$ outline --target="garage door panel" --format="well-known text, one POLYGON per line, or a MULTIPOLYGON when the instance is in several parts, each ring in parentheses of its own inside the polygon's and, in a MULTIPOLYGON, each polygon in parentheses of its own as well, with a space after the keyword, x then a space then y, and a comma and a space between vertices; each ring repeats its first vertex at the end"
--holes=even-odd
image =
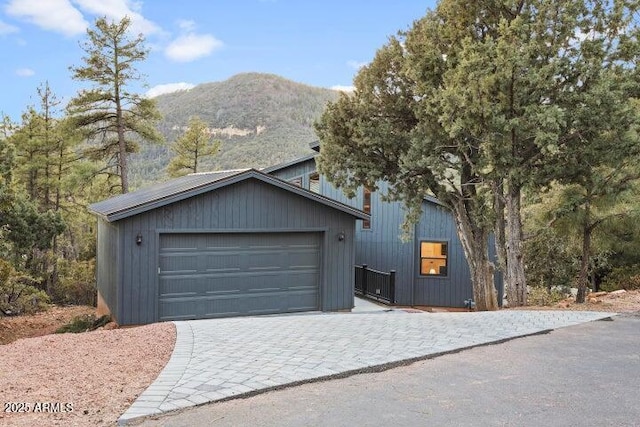
POLYGON ((238 270, 238 267, 232 268, 228 267, 232 265, 238 265, 240 261, 240 255, 236 254, 220 253, 209 253, 200 251, 196 249, 189 252, 173 252, 161 254, 159 262, 160 271, 164 274, 176 273, 181 274, 188 271, 199 272, 209 271, 238 270))
POLYGON ((208 253, 202 260, 202 271, 211 272, 219 272, 219 273, 231 271, 236 271, 240 270, 239 264, 240 262, 240 256, 236 254, 226 254, 228 253, 214 254, 208 253))
POLYGON ((197 297, 212 294, 239 293, 237 280, 219 280, 214 275, 202 277, 203 276, 177 276, 162 278, 159 283, 160 287, 160 297, 170 297, 174 295, 191 295, 197 297))
POLYGON ((204 298, 181 298, 165 302, 161 302, 159 308, 161 313, 160 320, 185 320, 205 318, 225 317, 237 315, 241 314, 239 301, 235 298, 222 299, 204 298))
POLYGON ((198 261, 197 257, 187 253, 181 254, 173 253, 170 255, 166 255, 160 256, 159 265, 161 272, 174 272, 182 274, 189 272, 198 272, 198 261))
POLYGON ((197 318, 208 318, 223 317, 236 316, 242 314, 241 307, 241 302, 236 296, 230 295, 217 298, 207 298, 202 301, 202 309, 201 315, 197 318))
POLYGON ((286 268, 285 263, 284 255, 281 251, 276 252, 272 251, 267 252, 265 251, 252 251, 248 254, 245 254, 246 259, 244 260, 248 270, 278 270, 286 268))
POLYGON ((159 291, 159 316, 161 320, 203 318, 318 310, 320 275, 320 233, 229 233, 225 234, 173 234, 161 235, 159 291))
POLYGON ((319 273, 317 270, 299 271, 283 273, 274 272, 264 273, 258 272, 239 274, 231 274, 175 275, 160 278, 160 296, 165 295, 187 293, 197 295, 234 292, 241 293, 260 291, 267 289, 275 291, 283 291, 304 289, 317 290, 317 278, 319 273))
POLYGON ((308 251, 300 252, 289 252, 287 255, 289 262, 289 267, 294 269, 297 268, 317 268, 317 264, 319 255, 318 251, 312 251, 308 251))
POLYGON ((186 320, 198 318, 197 313, 201 310, 199 301, 195 300, 192 298, 173 298, 169 301, 160 301, 159 306, 160 320, 186 320))
POLYGON ((283 303, 281 294, 275 293, 256 293, 256 294, 248 296, 242 299, 243 308, 243 312, 249 315, 270 314, 281 313, 287 311, 286 303, 283 303))
POLYGON ((289 272, 289 289, 314 288, 316 287, 316 280, 319 272, 315 271, 299 271, 295 272, 289 272))
POLYGON ((184 234, 163 234, 159 246, 161 251, 174 250, 184 250, 188 249, 192 250, 197 249, 196 241, 192 240, 184 239, 184 234))
POLYGON ((165 298, 173 297, 192 296, 196 296, 200 294, 197 284, 198 280, 193 278, 185 278, 183 277, 176 280, 160 280, 160 295, 165 298))
POLYGON ((306 311, 315 310, 308 291, 301 290, 296 292, 290 292, 287 297, 288 298, 287 305, 295 311, 306 311))

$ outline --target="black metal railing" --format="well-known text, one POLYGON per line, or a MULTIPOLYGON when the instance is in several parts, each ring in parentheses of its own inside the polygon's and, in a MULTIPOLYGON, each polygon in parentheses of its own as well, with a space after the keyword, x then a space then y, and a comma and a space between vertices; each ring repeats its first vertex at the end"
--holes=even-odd
POLYGON ((384 302, 388 304, 395 304, 395 278, 396 272, 392 269, 389 273, 368 268, 366 264, 361 266, 355 265, 355 293, 364 297, 373 299, 384 302))

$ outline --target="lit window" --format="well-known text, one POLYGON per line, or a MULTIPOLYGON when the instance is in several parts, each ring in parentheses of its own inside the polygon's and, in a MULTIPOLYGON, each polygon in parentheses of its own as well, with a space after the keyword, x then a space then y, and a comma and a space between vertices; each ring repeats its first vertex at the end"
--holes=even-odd
POLYGON ((424 275, 447 276, 447 257, 448 259, 447 243, 443 242, 436 242, 422 241, 420 244, 420 274, 424 275))
POLYGON ((320 178, 318 173, 312 173, 309 177, 309 190, 316 193, 320 193, 320 178))
MULTIPOLYGON (((367 214, 371 215, 371 191, 368 187, 364 187, 363 192, 363 209, 362 207, 363 212, 367 213, 367 214)), ((371 229, 371 221, 369 220, 363 220, 362 227, 364 229, 371 229)))

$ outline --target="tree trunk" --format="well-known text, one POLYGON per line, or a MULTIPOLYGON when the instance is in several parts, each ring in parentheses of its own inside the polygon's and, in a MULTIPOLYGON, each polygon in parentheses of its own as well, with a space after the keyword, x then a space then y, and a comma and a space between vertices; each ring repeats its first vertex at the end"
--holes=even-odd
POLYGON ((498 309, 497 297, 497 293, 495 289, 494 278, 494 267, 489 258, 488 249, 488 239, 485 237, 479 238, 475 245, 477 250, 474 251, 471 271, 473 291, 477 310, 484 311, 492 311, 498 309))
POLYGON ((589 283, 589 268, 590 254, 591 234, 592 230, 590 222, 590 204, 588 199, 585 205, 583 228, 583 237, 581 266, 578 281, 578 291, 576 297, 576 303, 585 303, 587 287, 589 283))
POLYGON ((473 297, 476 305, 476 309, 482 311, 492 311, 498 309, 497 296, 494 281, 494 266, 489 257, 488 248, 488 232, 486 228, 475 225, 471 222, 469 213, 466 209, 463 202, 459 201, 454 208, 454 214, 458 235, 462 243, 463 248, 470 269, 473 292, 473 297))
MULTIPOLYGON (((503 179, 495 179, 492 184, 493 198, 495 218, 494 228, 495 242, 494 241, 498 265, 498 270, 502 272, 503 276, 503 284, 507 269, 507 259, 505 229, 506 231, 505 212, 505 204, 503 184, 503 179)), ((504 301, 498 301, 499 305, 504 301)))
MULTIPOLYGON (((127 155, 127 149, 125 135, 123 111, 121 103, 120 92, 120 82, 118 74, 116 72, 114 84, 114 96, 116 107, 116 122, 118 142, 118 165, 121 181, 122 194, 128 193, 129 189, 127 155)), ((118 58, 116 53, 114 68, 117 70, 118 66, 118 58)))
POLYGON ((505 274, 505 279, 507 295, 507 299, 510 307, 523 306, 527 304, 527 287, 524 267, 522 245, 522 226, 520 208, 521 190, 519 186, 511 184, 506 194, 507 231, 506 236, 506 245, 507 267, 505 274))

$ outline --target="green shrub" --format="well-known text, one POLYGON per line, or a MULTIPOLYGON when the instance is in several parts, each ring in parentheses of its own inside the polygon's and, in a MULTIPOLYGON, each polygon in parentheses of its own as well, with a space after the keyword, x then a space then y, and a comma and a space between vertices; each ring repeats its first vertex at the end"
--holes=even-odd
POLYGON ((93 259, 88 261, 73 261, 61 259, 58 262, 58 278, 57 282, 51 291, 52 297, 55 302, 59 304, 85 305, 96 306, 97 293, 95 279, 95 262, 93 259))
POLYGON ((557 289, 553 289, 549 291, 547 288, 541 287, 534 287, 529 290, 527 300, 529 305, 544 306, 549 306, 557 303, 561 301, 566 298, 566 294, 557 289))
POLYGON ((33 286, 35 280, 28 276, 17 272, 11 264, 4 260, 0 259, 0 312, 7 315, 29 314, 44 310, 48 307, 50 300, 49 296, 43 291, 33 286))
POLYGON ((97 319, 95 315, 92 314, 88 315, 83 315, 74 317, 71 322, 59 328, 54 332, 59 333, 78 333, 90 331, 94 330, 109 323, 111 319, 109 315, 105 315, 98 318, 97 319))
POLYGON ((533 235, 525 241, 524 250, 527 261, 525 273, 528 284, 535 287, 549 288, 555 286, 570 287, 574 278, 577 275, 579 268, 576 255, 572 253, 570 249, 556 233, 554 229, 550 228, 537 230, 533 235))
POLYGON ((634 265, 630 266, 616 267, 608 274, 600 285, 600 289, 609 292, 621 289, 630 290, 640 289, 640 265, 634 265))

